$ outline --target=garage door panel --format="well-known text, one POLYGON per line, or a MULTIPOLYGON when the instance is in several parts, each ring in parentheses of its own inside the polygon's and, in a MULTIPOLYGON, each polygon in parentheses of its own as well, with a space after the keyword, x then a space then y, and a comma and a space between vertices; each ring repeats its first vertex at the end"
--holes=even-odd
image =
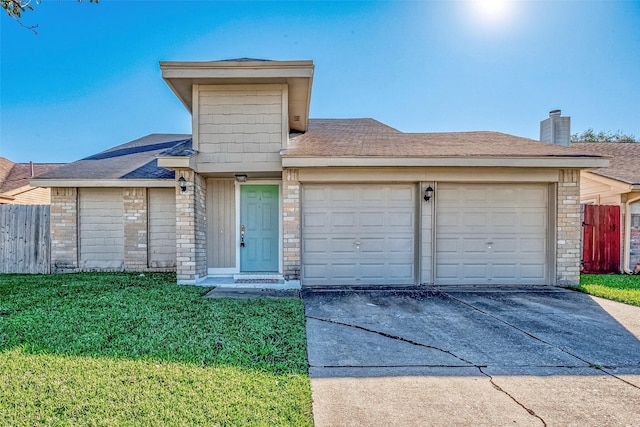
POLYGON ((512 263, 510 264, 494 264, 490 267, 492 267, 492 277, 495 281, 495 279, 511 279, 517 276, 517 265, 512 263))
POLYGON ((385 255, 386 251, 385 242, 386 238, 382 237, 377 238, 373 237, 368 237, 366 238, 360 239, 360 245, 359 252, 363 254, 372 255, 385 255))
POLYGON ((544 280, 545 276, 545 267, 538 264, 530 265, 532 264, 520 264, 520 270, 522 279, 544 280))
POLYGON ((390 227, 397 228, 404 228, 408 232, 414 230, 415 224, 415 215, 411 212, 395 212, 392 214, 388 215, 388 222, 390 227))
POLYGON ((487 250, 487 242, 485 238, 480 239, 464 238, 462 241, 462 248, 463 246, 462 255, 467 256, 473 254, 485 254, 487 250))
POLYGON ((547 251, 548 193, 547 186, 543 184, 438 184, 436 207, 436 284, 545 284, 547 279, 547 251))
POLYGON ((366 228, 384 228, 385 222, 385 216, 384 212, 377 211, 379 212, 361 212, 359 218, 361 227, 366 228))
POLYGON ((546 212, 538 211, 536 212, 527 212, 520 215, 520 219, 519 223, 521 227, 529 228, 533 228, 535 233, 540 229, 544 228, 546 221, 546 212))
POLYGON ((416 189, 414 185, 350 184, 325 186, 321 192, 315 184, 302 186, 302 282, 306 285, 355 284, 415 284, 415 221, 416 189), (307 240, 319 239, 322 235, 329 243, 326 253, 321 253, 320 245, 306 245, 307 240), (314 218, 324 214, 329 220, 325 223, 314 218))
POLYGON ((461 278, 468 278, 476 281, 482 279, 483 281, 485 277, 487 277, 490 265, 485 263, 464 263, 461 268, 462 274, 461 278))
POLYGON ((517 252, 518 247, 519 243, 517 238, 499 238, 497 239, 493 239, 493 243, 491 251, 496 254, 500 254, 511 255, 517 252))
POLYGON ((498 229, 503 228, 512 228, 517 226, 518 220, 518 216, 510 212, 496 212, 491 217, 491 226, 492 226, 498 229))
POLYGON ((324 213, 304 213, 302 216, 302 226, 311 231, 315 228, 322 230, 327 226, 328 222, 328 215, 324 213))
POLYGON ((354 243, 354 238, 350 237, 346 237, 344 238, 331 238, 330 240, 329 253, 332 253, 340 255, 349 254, 356 254, 356 246, 354 243))
POLYGON ((414 200, 415 194, 415 190, 412 186, 408 186, 410 187, 398 188, 389 192, 389 201, 394 202, 405 202, 408 204, 413 204, 415 199, 414 200))
POLYGON ((490 222, 488 213, 481 212, 475 212, 473 213, 467 213, 463 214, 463 219, 462 223, 464 227, 470 227, 473 229, 478 229, 478 228, 482 229, 487 228, 490 222))
POLYGON ((523 254, 541 254, 545 253, 546 243, 545 239, 539 238, 521 238, 521 250, 523 254))
POLYGON ((329 243, 327 239, 323 237, 315 238, 309 237, 303 241, 302 246, 303 244, 303 251, 308 253, 312 253, 321 254, 328 252, 328 243, 329 243))
POLYGON ((440 258, 444 258, 445 255, 454 254, 459 252, 458 246, 459 240, 458 238, 437 238, 436 243, 439 254, 440 252, 443 256, 440 258))
POLYGON ((389 253, 408 257, 413 256, 414 250, 414 242, 413 238, 408 237, 406 238, 389 238, 387 242, 388 244, 388 249, 389 253))

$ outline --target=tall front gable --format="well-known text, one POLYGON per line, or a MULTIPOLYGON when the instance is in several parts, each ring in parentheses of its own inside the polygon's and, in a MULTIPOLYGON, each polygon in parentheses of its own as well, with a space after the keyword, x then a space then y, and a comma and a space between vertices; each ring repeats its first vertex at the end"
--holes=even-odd
POLYGON ((210 176, 227 176, 237 172, 269 173, 280 172, 282 168, 280 151, 287 148, 289 132, 304 132, 308 129, 310 96, 313 71, 313 61, 268 61, 249 59, 239 59, 226 61, 194 62, 160 62, 163 77, 169 86, 192 114, 193 142, 194 155, 187 158, 161 158, 160 162, 164 167, 174 168, 187 167, 210 176))

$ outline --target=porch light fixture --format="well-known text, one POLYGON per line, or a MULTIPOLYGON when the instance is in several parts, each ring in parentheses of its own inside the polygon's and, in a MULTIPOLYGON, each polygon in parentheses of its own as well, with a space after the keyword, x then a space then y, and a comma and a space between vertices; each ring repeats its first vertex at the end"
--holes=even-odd
POLYGON ((237 175, 235 175, 235 178, 237 182, 243 183, 247 181, 247 175, 241 174, 237 175))
POLYGON ((181 189, 181 192, 186 192, 187 187, 185 178, 182 176, 178 179, 178 183, 181 189))
POLYGON ((425 190, 424 195, 424 197, 423 197, 426 202, 429 202, 432 197, 434 193, 434 190, 430 184, 425 190))

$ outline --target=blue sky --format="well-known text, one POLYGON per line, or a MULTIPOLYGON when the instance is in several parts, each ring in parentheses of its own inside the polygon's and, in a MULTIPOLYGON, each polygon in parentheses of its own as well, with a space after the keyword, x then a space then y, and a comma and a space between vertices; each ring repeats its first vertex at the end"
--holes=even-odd
POLYGON ((284 60, 311 59, 315 64, 311 118, 372 117, 406 132, 492 130, 538 139, 540 121, 557 107, 572 118, 572 132, 588 129, 619 131, 640 137, 640 1, 507 1, 502 15, 485 13, 475 1, 285 2, 149 1, 101 0, 99 5, 71 0, 45 0, 23 19, 24 24, 38 24, 36 36, 4 15, 0 17, 0 156, 19 162, 70 162, 150 133, 191 133, 189 114, 161 78, 158 60, 208 60, 247 57, 284 60))

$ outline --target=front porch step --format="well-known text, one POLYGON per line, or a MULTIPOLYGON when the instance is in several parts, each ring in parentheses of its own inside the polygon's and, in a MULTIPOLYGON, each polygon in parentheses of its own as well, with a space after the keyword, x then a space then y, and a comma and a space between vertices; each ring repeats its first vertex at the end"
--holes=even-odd
POLYGON ((263 280, 273 280, 278 281, 283 280, 283 275, 276 273, 242 273, 238 274, 234 274, 233 279, 236 281, 263 280))

